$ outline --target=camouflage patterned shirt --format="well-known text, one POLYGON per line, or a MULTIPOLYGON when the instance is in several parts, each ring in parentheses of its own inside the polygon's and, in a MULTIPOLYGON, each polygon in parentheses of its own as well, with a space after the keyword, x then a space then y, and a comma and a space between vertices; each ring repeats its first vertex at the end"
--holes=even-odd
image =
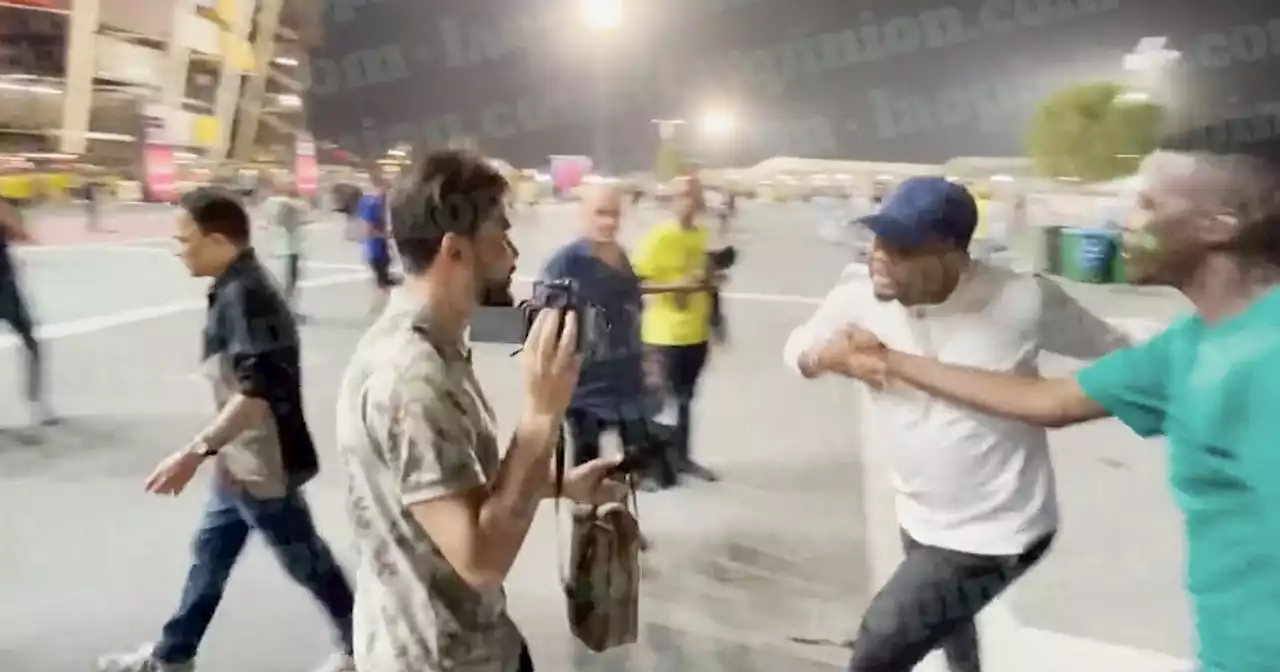
POLYGON ((385 312, 360 342, 344 374, 337 411, 339 448, 350 479, 348 509, 354 525, 358 555, 354 633, 357 668, 374 672, 513 672, 517 667, 524 641, 507 613, 503 590, 478 591, 462 580, 408 510, 412 505, 480 487, 494 479, 500 460, 493 413, 478 385, 463 343, 442 341, 432 331, 430 311, 401 288, 394 292, 385 312))

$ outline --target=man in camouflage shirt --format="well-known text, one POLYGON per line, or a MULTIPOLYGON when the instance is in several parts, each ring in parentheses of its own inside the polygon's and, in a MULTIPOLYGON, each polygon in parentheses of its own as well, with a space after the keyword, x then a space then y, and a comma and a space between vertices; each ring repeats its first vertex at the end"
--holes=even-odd
MULTIPOLYGON (((516 253, 507 236, 506 181, 479 157, 451 151, 423 156, 392 196, 390 231, 406 272, 406 282, 394 291, 383 314, 361 341, 344 375, 337 411, 339 448, 350 475, 349 509, 355 526, 358 556, 354 635, 357 669, 373 672, 521 672, 534 669, 522 637, 507 613, 502 585, 527 534, 540 500, 555 496, 552 461, 565 410, 575 387, 579 367, 575 317, 549 310, 537 318, 523 352, 525 408, 506 453, 498 451, 494 415, 473 372, 464 336, 478 297, 496 285, 510 285, 516 253)), ((567 472, 560 496, 595 503, 619 494, 606 481, 618 459, 601 459, 567 472)))

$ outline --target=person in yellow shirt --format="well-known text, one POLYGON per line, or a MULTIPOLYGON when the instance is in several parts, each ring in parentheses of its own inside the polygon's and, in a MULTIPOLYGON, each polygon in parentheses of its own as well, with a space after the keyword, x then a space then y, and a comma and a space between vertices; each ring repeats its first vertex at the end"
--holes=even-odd
POLYGON ((703 187, 698 177, 684 177, 677 181, 672 194, 677 219, 652 227, 643 237, 632 259, 633 269, 642 280, 646 300, 641 319, 641 337, 663 379, 663 384, 676 403, 677 414, 672 443, 672 462, 679 473, 707 481, 718 481, 718 475, 692 460, 690 448, 692 404, 698 381, 707 358, 711 334, 713 278, 708 273, 708 232, 697 223, 705 208, 703 187))

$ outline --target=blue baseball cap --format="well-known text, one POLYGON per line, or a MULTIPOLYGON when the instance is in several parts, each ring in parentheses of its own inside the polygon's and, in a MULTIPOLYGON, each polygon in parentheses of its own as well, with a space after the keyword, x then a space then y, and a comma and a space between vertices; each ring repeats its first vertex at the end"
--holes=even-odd
POLYGON ((893 245, 908 249, 922 247, 931 241, 940 240, 953 242, 959 246, 967 248, 978 226, 978 207, 972 195, 964 186, 940 177, 911 177, 900 183, 878 212, 859 219, 878 237, 893 245))

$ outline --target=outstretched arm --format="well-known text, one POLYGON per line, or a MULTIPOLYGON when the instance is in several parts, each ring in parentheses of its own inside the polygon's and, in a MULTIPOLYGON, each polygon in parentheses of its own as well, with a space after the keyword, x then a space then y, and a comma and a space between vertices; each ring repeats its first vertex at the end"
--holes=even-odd
POLYGON ((1008 374, 946 364, 933 359, 896 352, 888 352, 886 361, 889 376, 907 383, 933 395, 989 414, 1017 419, 1031 424, 1049 427, 1060 427, 1107 416, 1106 409, 1088 396, 1074 377, 1049 378, 1008 374))
POLYGON ((870 333, 859 330, 851 337, 858 350, 849 363, 850 374, 873 385, 882 385, 889 379, 898 380, 941 398, 993 415, 1011 418, 1042 426, 1059 427, 1114 415, 1141 436, 1162 435, 1168 401, 1167 379, 1171 352, 1184 324, 1175 326, 1140 346, 1114 351, 1071 377, 1049 378, 995 372, 948 364, 936 360, 885 349, 870 333))

